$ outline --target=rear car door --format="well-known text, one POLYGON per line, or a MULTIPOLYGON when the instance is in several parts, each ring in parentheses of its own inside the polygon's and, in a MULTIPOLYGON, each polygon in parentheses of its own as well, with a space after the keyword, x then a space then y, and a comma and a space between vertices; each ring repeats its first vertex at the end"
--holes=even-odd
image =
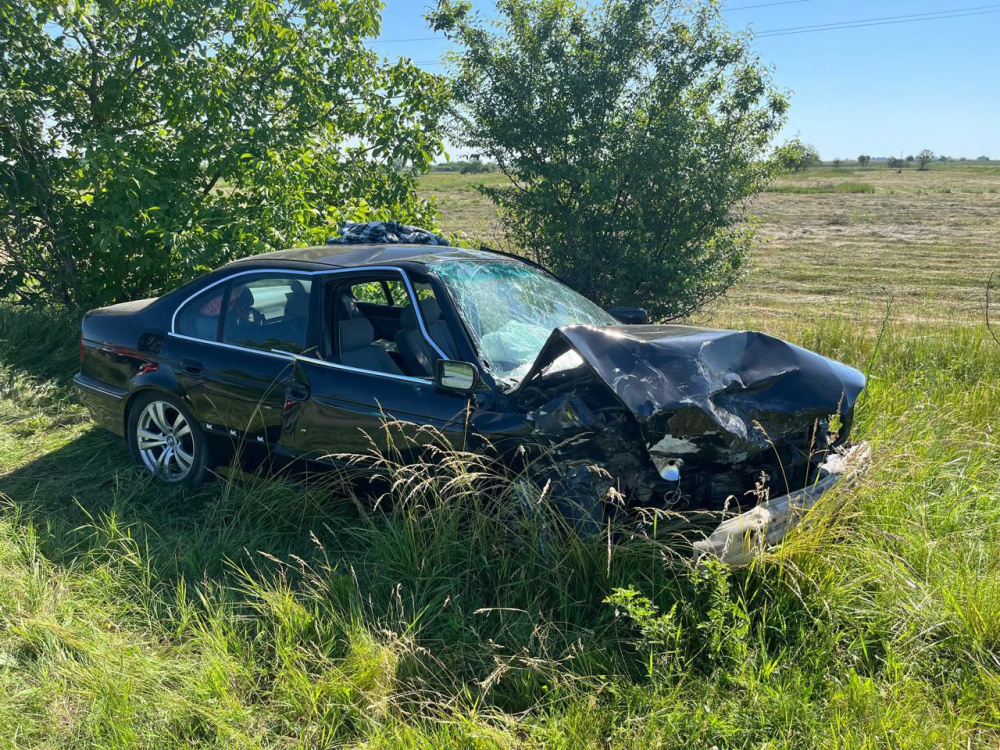
MULTIPOLYGON (((469 407, 469 395, 437 388, 428 373, 410 371, 394 343, 398 330, 390 330, 387 314, 374 321, 365 314, 378 308, 375 300, 353 305, 344 298, 364 284, 388 282, 406 290, 403 299, 387 299, 387 303, 403 310, 414 301, 413 288, 401 271, 394 270, 334 274, 323 281, 321 324, 321 349, 316 356, 297 356, 293 382, 301 399, 289 392, 288 430, 282 438, 283 452, 339 464, 336 454, 369 453, 373 446, 383 451, 389 449, 390 437, 386 429, 386 420, 436 428, 455 446, 463 446, 469 407)), ((425 432, 425 440, 435 439, 425 432)))
POLYGON ((294 354, 309 350, 311 331, 312 282, 309 273, 271 270, 239 273, 218 282, 182 304, 175 314, 166 352, 192 411, 208 432, 259 445, 277 445, 281 430, 285 393, 293 370, 294 354))

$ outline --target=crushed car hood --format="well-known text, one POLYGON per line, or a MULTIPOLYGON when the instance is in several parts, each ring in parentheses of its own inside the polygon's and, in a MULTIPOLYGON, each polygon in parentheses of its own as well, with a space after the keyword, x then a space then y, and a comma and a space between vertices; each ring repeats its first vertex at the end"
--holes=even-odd
MULTIPOLYGON (((545 382, 587 367, 638 420, 647 448, 658 468, 665 459, 712 461, 731 465, 790 441, 815 428, 846 434, 856 401, 865 386, 865 377, 857 370, 777 338, 758 332, 717 330, 676 325, 607 326, 603 327, 576 325, 555 329, 517 390, 545 387, 545 382)), ((831 433, 830 444, 838 438, 831 433)))

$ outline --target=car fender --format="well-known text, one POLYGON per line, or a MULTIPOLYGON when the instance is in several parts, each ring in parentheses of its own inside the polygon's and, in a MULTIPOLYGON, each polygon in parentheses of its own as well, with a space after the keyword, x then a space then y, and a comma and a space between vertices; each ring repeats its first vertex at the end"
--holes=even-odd
POLYGON ((156 369, 136 372, 130 382, 129 395, 126 399, 123 414, 124 423, 123 427, 127 430, 128 421, 132 406, 139 395, 152 391, 157 391, 181 401, 189 410, 193 407, 172 369, 158 365, 156 369))

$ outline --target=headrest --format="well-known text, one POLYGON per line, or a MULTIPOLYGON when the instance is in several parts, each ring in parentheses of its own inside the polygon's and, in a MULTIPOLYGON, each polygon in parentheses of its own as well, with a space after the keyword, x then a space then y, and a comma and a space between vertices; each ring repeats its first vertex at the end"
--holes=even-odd
POLYGON ((352 351, 371 346, 374 340, 374 330, 371 323, 364 317, 341 321, 339 328, 341 353, 352 351))
POLYGON ((292 293, 300 297, 308 297, 308 294, 302 281, 298 279, 292 279, 290 282, 290 288, 292 293))
POLYGON ((285 317, 304 317, 307 313, 309 299, 308 295, 301 295, 293 291, 286 294, 286 301, 284 313, 285 317))
MULTIPOLYGON (((434 298, 425 298, 419 302, 421 314, 424 320, 425 325, 429 326, 432 325, 440 319, 441 315, 440 307, 434 298)), ((415 309, 413 305, 409 305, 401 310, 400 321, 401 327, 405 329, 416 329, 418 326, 415 314, 415 309)))
POLYGON ((337 312, 339 319, 346 320, 363 317, 363 315, 357 306, 356 300, 349 293, 343 293, 338 296, 337 303, 337 312))
POLYGON ((239 293, 235 305, 237 309, 245 311, 252 307, 255 301, 253 293, 248 286, 244 286, 239 293))

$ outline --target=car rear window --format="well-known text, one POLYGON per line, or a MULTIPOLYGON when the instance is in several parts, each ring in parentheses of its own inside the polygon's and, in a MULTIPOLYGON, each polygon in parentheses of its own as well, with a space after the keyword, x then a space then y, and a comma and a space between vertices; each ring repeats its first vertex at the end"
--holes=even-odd
POLYGON ((215 341, 264 350, 278 349, 298 353, 305 349, 308 330, 312 281, 308 276, 270 273, 258 276, 241 276, 208 289, 189 300, 178 311, 174 326, 175 333, 207 341, 215 341))
POLYGON ((274 275, 269 277, 234 280, 230 293, 223 324, 222 342, 265 350, 276 349, 298 353, 304 350, 307 335, 311 281, 308 277, 274 275))
POLYGON ((219 322, 226 285, 222 284, 211 288, 191 299, 183 306, 178 314, 175 324, 174 331, 179 334, 205 340, 217 341, 219 322))

